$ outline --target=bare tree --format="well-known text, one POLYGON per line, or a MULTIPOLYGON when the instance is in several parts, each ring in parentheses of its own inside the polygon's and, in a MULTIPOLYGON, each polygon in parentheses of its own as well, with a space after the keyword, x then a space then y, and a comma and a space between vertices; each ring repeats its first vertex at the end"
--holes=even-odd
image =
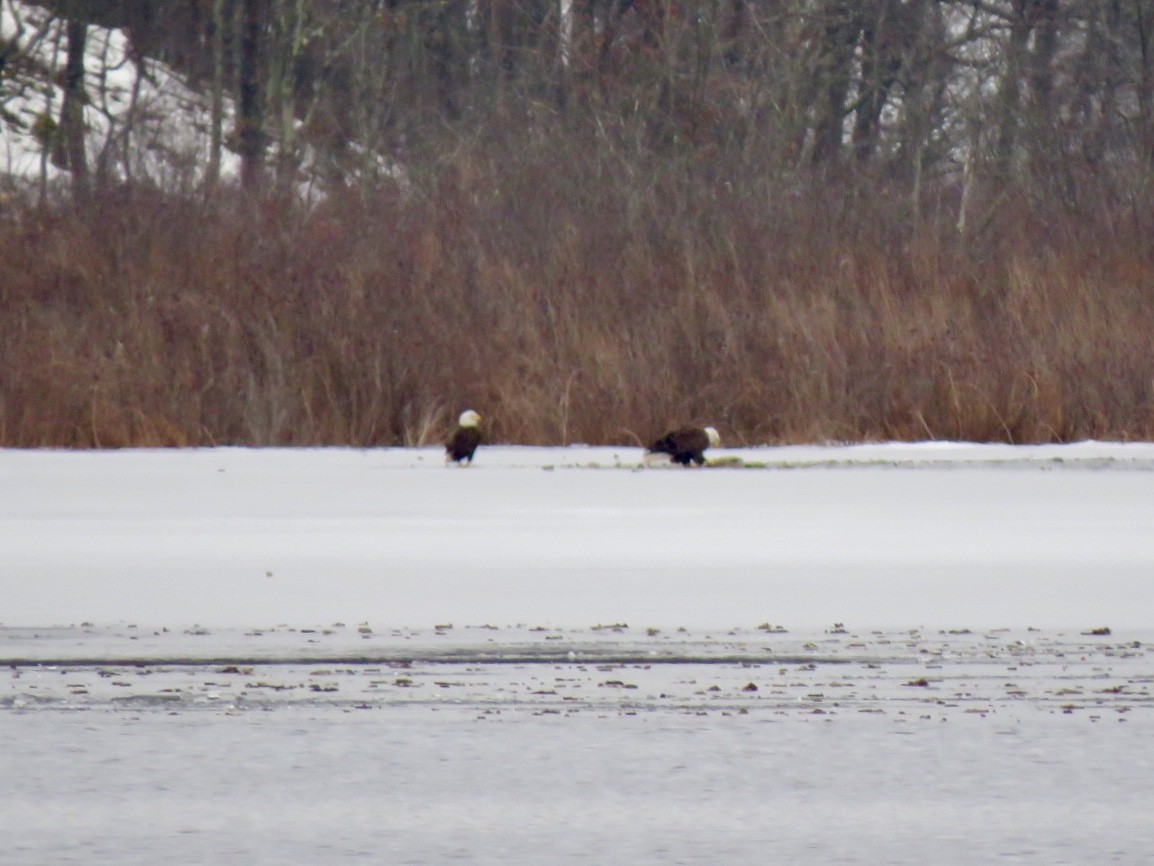
POLYGON ((258 190, 263 184, 264 162, 267 140, 265 125, 265 105, 261 76, 265 47, 265 30, 267 23, 267 0, 241 0, 238 10, 240 17, 240 29, 238 69, 237 149, 241 159, 241 182, 244 189, 250 192, 258 190))
POLYGON ((85 58, 88 30, 88 24, 83 19, 71 18, 66 23, 67 43, 67 54, 59 128, 61 133, 58 140, 60 149, 57 155, 57 163, 64 166, 71 172, 74 197, 82 203, 89 198, 90 188, 86 144, 87 137, 85 124, 84 109, 87 100, 85 78, 85 58))
POLYGON ((225 0, 213 0, 211 16, 209 20, 212 66, 210 92, 210 147, 205 179, 207 189, 211 192, 216 188, 220 178, 223 143, 223 127, 226 69, 226 29, 225 0))

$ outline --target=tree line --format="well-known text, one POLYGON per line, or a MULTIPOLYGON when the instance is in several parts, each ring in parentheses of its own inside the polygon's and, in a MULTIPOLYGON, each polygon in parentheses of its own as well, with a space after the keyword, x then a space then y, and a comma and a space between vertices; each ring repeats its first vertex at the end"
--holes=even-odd
MULTIPOLYGON (((0 445, 420 444, 434 442, 466 406, 481 411, 496 442, 639 444, 685 421, 718 427, 726 443, 935 438, 1021 442, 1154 437, 1154 170, 1154 7, 1145 0, 167 0, 55 0, 36 33, 68 49, 55 78, 73 91, 44 123, 45 156, 68 168, 69 183, 36 202, 0 204, 0 445), (206 96, 210 145, 192 160, 163 166, 139 152, 154 135, 111 134, 93 162, 86 96, 107 72, 83 45, 96 28, 122 28, 145 76, 161 61, 206 96)), ((0 98, 23 60, 8 33, 0 43, 0 98)), ((115 120, 140 132, 156 118, 142 109, 115 120)))
POLYGON ((403 167, 412 177, 435 170, 454 147, 487 135, 579 141, 620 159, 686 158, 736 177, 751 171, 789 183, 817 174, 822 182, 867 181, 900 187, 916 208, 949 191, 957 223, 970 223, 1012 189, 1073 210, 1102 194, 1125 197, 1146 184, 1154 163, 1154 8, 1145 0, 337 0, 58 0, 44 4, 61 22, 69 48, 58 145, 78 187, 86 186, 81 105, 84 76, 86 31, 93 25, 125 28, 138 55, 166 61, 211 96, 213 144, 201 175, 209 186, 218 181, 223 147, 240 154, 243 186, 290 188, 306 162, 330 184, 361 182, 403 167))

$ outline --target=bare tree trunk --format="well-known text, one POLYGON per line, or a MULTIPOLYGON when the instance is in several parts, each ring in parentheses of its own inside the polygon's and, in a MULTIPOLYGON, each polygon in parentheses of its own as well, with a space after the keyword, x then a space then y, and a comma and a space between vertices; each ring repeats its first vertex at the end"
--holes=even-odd
POLYGON ((433 13, 431 27, 428 38, 431 71, 443 111, 451 119, 460 119, 463 112, 462 91, 467 82, 469 54, 468 49, 467 0, 438 0, 433 13))
POLYGON ((61 134, 59 141, 62 151, 58 156, 61 163, 67 166, 71 173, 74 198, 81 203, 89 199, 90 187, 86 150, 86 136, 84 116, 85 92, 85 56, 88 26, 86 22, 74 18, 69 20, 66 26, 68 44, 63 98, 59 125, 61 134))
POLYGON ((147 59, 142 52, 136 51, 134 46, 131 54, 135 68, 129 104, 124 123, 123 145, 121 157, 125 179, 130 185, 133 180, 133 159, 135 155, 132 139, 134 134, 143 81, 146 75, 146 67, 147 59))
POLYGON ((1031 92, 1031 103, 1028 115, 1028 146, 1033 179, 1047 185, 1057 181, 1068 163, 1063 157, 1063 142, 1059 140, 1057 133, 1059 122, 1057 115, 1054 81, 1054 66, 1058 42, 1058 0, 1033 0, 1032 12, 1034 32, 1033 50, 1030 55, 1029 80, 1031 92))
POLYGON ((216 189, 220 178, 222 156, 225 77, 225 41, 224 37, 225 23, 225 0, 213 0, 211 23, 212 68, 211 91, 210 147, 205 179, 207 189, 210 194, 216 189))
POLYGON ((573 57, 574 33, 574 6, 575 0, 557 0, 559 21, 558 26, 557 70, 557 106, 563 112, 567 109, 569 100, 571 68, 573 57))
POLYGON ((861 32, 861 82, 855 111, 852 138, 855 161, 861 164, 869 162, 876 150, 880 117, 887 98, 890 85, 880 44, 883 37, 880 31, 887 26, 885 6, 876 5, 866 13, 868 20, 864 20, 861 32))
POLYGON ((276 164, 276 181, 280 192, 285 193, 291 191, 298 167, 296 137, 297 69, 303 45, 306 0, 277 0, 274 16, 274 31, 277 37, 271 49, 274 57, 269 76, 269 101, 279 115, 277 121, 279 142, 276 164))
POLYGON ((1133 0, 1136 26, 1139 46, 1139 58, 1140 68, 1138 76, 1137 97, 1139 107, 1138 132, 1139 150, 1148 167, 1154 168, 1154 11, 1150 10, 1147 0, 1133 0))
POLYGON ((244 189, 250 192, 258 190, 263 182, 263 168, 266 139, 264 124, 264 103, 261 90, 261 66, 262 36, 265 20, 263 0, 243 0, 242 9, 239 64, 237 136, 239 153, 241 160, 241 182, 244 189))
POLYGON ((823 13, 822 38, 815 79, 816 111, 814 122, 814 138, 813 161, 818 164, 834 163, 840 159, 843 142, 843 124, 846 113, 846 104, 851 82, 854 51, 861 29, 856 3, 850 3, 843 0, 832 0, 825 4, 823 13))
POLYGON ((999 114, 997 128, 998 137, 995 154, 995 177, 1002 183, 1012 178, 1014 161, 1020 142, 1023 74, 1027 67, 1028 46, 1033 27, 1028 7, 1032 0, 1014 0, 1012 17, 1009 26, 1009 35, 1005 50, 1006 63, 999 87, 999 114))

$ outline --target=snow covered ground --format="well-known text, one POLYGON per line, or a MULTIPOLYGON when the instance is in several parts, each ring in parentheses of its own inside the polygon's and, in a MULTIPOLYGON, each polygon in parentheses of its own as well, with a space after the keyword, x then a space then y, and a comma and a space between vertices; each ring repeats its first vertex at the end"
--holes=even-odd
MULTIPOLYGON (((90 25, 86 42, 84 115, 89 168, 105 176, 152 184, 161 189, 187 191, 204 182, 211 149, 211 101, 205 84, 200 91, 163 62, 139 56, 127 30, 90 25)), ((50 189, 69 175, 46 157, 45 140, 60 120, 68 43, 65 18, 24 0, 0 0, 0 43, 8 48, 0 96, 0 207, 9 193, 32 196, 41 184, 50 189)), ((315 150, 298 141, 294 159, 299 165, 297 190, 302 199, 313 201, 322 195, 335 167, 318 165, 315 150)), ((344 183, 356 184, 358 171, 407 183, 405 169, 385 154, 369 154, 355 144, 349 150, 359 153, 358 166, 343 165, 344 183)), ((233 101, 226 93, 222 104, 224 147, 220 155, 220 177, 228 182, 239 176, 240 157, 227 146, 235 129, 233 101)))
MULTIPOLYGON (((162 63, 138 59, 124 30, 90 26, 86 48, 86 102, 84 110, 90 166, 102 165, 114 176, 144 179, 171 189, 198 181, 206 164, 210 138, 208 101, 162 63)), ((46 119, 59 120, 67 46, 65 20, 32 3, 15 0, 0 0, 0 39, 14 46, 0 95, 0 174, 33 182, 44 172, 44 180, 52 182, 63 173, 49 161, 42 161, 43 147, 37 132, 46 119)), ((236 155, 226 150, 222 155, 222 177, 235 176, 239 165, 236 155)), ((232 102, 225 101, 226 129, 231 126, 232 102)))
POLYGON ((325 626, 335 621, 420 627, 437 624, 582 626, 620 622, 640 627, 787 625, 813 628, 839 621, 873 627, 1154 627, 1154 446, 1088 444, 1059 448, 944 445, 758 449, 719 452, 716 461, 744 461, 744 468, 638 470, 637 448, 486 448, 472 468, 445 469, 439 450, 243 450, 81 452, 0 452, 0 479, 10 494, 0 505, 0 624, 13 625, 130 622, 143 626, 325 626))
POLYGON ((1147 863, 1154 852, 1154 663, 1154 445, 1086 444, 1035 448, 937 444, 719 450, 710 469, 638 468, 640 452, 631 448, 484 448, 471 469, 444 468, 438 450, 0 451, 0 818, 0 863, 183 863, 822 864, 1147 863))

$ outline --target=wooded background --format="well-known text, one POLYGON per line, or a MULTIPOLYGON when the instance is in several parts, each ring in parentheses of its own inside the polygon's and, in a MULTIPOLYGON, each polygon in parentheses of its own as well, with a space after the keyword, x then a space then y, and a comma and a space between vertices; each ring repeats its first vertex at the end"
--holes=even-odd
MULTIPOLYGON (((1056 441, 1084 438, 1149 438, 1154 432, 1154 5, 1148 0, 698 0, 391 0, 60 0, 33 22, 25 5, 3 0, 30 33, 0 37, 0 107, 23 68, 30 37, 66 44, 60 109, 39 130, 47 158, 68 170, 69 183, 32 191, 13 183, 0 216, 0 444, 90 446, 145 444, 419 444, 437 440, 463 407, 481 410, 498 441, 640 443, 674 422, 714 423, 728 443, 901 438, 1056 441), (202 159, 150 177, 132 151, 148 138, 127 127, 105 139, 95 159, 85 118, 102 73, 84 47, 93 28, 124 28, 141 73, 163 61, 206 96, 211 143, 202 159), (228 153, 240 158, 236 178, 221 171, 228 153)), ((148 112, 129 113, 121 126, 149 124, 148 112)))

